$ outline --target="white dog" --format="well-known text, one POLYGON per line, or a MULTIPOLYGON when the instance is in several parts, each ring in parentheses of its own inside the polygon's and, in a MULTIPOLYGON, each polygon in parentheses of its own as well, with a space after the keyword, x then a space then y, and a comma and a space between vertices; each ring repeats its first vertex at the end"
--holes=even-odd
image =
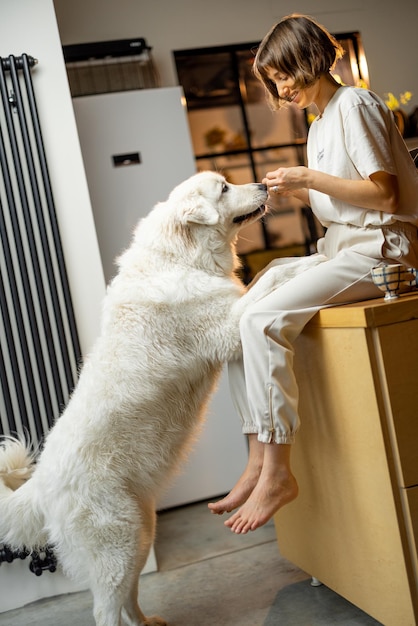
POLYGON ((5 439, 0 455, 0 541, 18 547, 52 546, 66 574, 79 578, 84 572, 94 595, 94 612, 97 626, 116 626, 120 624, 122 607, 132 625, 164 625, 160 617, 144 617, 137 604, 138 580, 154 538, 156 499, 187 452, 224 362, 231 358, 239 346, 239 320, 244 302, 239 300, 244 289, 234 275, 237 264, 232 245, 241 226, 257 219, 263 214, 267 191, 263 184, 231 185, 220 175, 204 171, 175 188, 167 201, 158 205, 139 223, 131 247, 119 258, 119 272, 110 285, 105 299, 101 333, 81 372, 78 384, 66 409, 49 434, 36 466, 22 442, 5 439))
POLYGON ((223 364, 239 351, 239 319, 245 306, 273 287, 277 279, 259 280, 247 294, 234 272, 238 267, 233 245, 240 227, 262 216, 268 192, 263 184, 231 185, 219 174, 203 171, 175 188, 166 202, 158 204, 138 226, 131 245, 119 260, 119 272, 109 286, 104 305, 101 333, 81 372, 79 382, 65 411, 49 433, 37 464, 23 442, 6 438, 0 448, 0 542, 16 547, 52 546, 65 573, 78 579, 83 572, 94 595, 94 613, 97 626, 120 626, 122 612, 132 626, 161 626, 167 623, 159 617, 145 617, 137 604, 138 579, 154 539, 156 498, 187 453, 223 364))

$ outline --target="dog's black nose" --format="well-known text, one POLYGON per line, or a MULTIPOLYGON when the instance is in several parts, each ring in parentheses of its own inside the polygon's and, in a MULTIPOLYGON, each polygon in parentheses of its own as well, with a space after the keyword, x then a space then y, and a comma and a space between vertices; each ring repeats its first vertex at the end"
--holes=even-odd
POLYGON ((265 191, 267 191, 267 185, 260 183, 259 182, 258 187, 259 189, 265 191))

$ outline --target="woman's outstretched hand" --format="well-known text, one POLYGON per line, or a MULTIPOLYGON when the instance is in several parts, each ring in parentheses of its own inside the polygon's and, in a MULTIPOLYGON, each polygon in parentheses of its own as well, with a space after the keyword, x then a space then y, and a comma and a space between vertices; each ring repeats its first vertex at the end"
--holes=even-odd
POLYGON ((273 208, 275 204, 274 199, 277 195, 286 196, 294 196, 308 204, 308 195, 307 184, 309 172, 308 168, 304 166, 297 166, 295 167, 282 167, 267 173, 262 182, 268 186, 269 198, 267 205, 273 208))
POLYGON ((295 166, 297 167, 278 168, 277 170, 267 173, 263 182, 268 187, 269 193, 273 193, 288 194, 299 189, 306 187, 308 168, 301 166, 295 166))

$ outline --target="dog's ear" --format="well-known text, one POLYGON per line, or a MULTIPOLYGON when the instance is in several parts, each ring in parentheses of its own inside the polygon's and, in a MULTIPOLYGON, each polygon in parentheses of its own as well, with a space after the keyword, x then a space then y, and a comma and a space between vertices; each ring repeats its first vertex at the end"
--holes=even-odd
POLYGON ((193 223, 211 225, 215 225, 219 220, 219 214, 209 201, 208 202, 205 198, 198 194, 193 194, 186 199, 183 205, 182 223, 193 223))

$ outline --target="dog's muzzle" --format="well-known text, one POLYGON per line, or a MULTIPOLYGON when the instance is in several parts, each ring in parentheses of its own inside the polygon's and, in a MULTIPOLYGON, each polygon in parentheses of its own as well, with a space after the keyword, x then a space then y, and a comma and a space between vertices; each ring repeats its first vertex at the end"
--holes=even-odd
POLYGON ((250 213, 243 215, 234 217, 233 219, 233 223, 235 223, 239 224, 246 221, 253 220, 254 220, 263 216, 265 212, 265 205, 262 205, 259 207, 254 211, 250 213))

